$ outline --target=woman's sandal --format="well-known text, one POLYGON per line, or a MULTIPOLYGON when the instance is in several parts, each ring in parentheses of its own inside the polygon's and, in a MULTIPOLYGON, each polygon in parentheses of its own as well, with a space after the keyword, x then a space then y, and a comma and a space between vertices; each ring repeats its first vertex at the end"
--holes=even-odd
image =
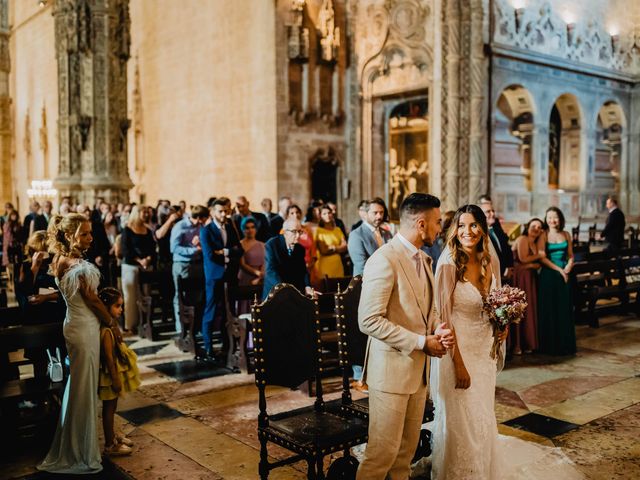
POLYGON ((104 454, 107 456, 123 456, 130 455, 133 450, 128 446, 123 443, 118 443, 117 441, 109 447, 105 447, 104 454))
POLYGON ((132 447, 135 443, 130 439, 124 435, 116 435, 115 438, 116 442, 126 445, 128 447, 132 447))

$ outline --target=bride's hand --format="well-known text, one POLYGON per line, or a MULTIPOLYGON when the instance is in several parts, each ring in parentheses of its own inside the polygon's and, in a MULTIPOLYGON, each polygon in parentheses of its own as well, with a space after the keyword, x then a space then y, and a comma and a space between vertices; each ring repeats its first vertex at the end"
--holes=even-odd
POLYGON ((448 327, 447 323, 440 324, 435 331, 436 335, 440 336, 440 342, 446 349, 450 349, 454 347, 455 343, 455 335, 453 331, 448 327))
POLYGON ((470 376, 464 364, 460 364, 455 366, 455 370, 456 384, 455 389, 469 389, 471 382, 470 376))

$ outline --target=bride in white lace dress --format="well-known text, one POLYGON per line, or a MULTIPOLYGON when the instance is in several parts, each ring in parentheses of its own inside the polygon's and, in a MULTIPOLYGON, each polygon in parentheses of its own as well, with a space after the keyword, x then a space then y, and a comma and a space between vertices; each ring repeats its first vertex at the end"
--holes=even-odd
POLYGON ((67 307, 67 313, 63 326, 63 331, 70 361, 70 375, 67 381, 57 428, 51 447, 45 459, 37 468, 48 472, 78 474, 99 472, 102 468, 97 429, 98 384, 100 345, 100 322, 111 326, 112 319, 97 295, 100 274, 96 267, 80 258, 83 252, 89 249, 92 239, 90 222, 81 214, 71 214, 64 217, 53 216, 48 230, 50 251, 56 254, 52 263, 53 272, 67 307))
POLYGON ((498 361, 489 356, 493 340, 492 329, 486 316, 482 313, 483 299, 491 288, 500 287, 499 262, 490 245, 485 214, 476 205, 466 205, 456 212, 447 236, 447 246, 439 259, 436 275, 437 302, 442 321, 452 326, 455 332, 456 345, 450 353, 441 359, 432 359, 430 390, 434 399, 435 417, 433 428, 432 478, 436 480, 570 479, 583 477, 559 449, 545 447, 510 437, 499 435, 494 411, 496 376, 502 366, 504 355, 504 344, 498 361))

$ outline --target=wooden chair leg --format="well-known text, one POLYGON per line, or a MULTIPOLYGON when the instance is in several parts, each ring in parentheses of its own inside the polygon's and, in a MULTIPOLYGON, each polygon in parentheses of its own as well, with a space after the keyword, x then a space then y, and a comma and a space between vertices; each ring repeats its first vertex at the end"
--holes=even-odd
POLYGON ((310 480, 316 480, 315 465, 315 460, 311 457, 310 457, 306 459, 307 463, 307 479, 310 480))
POLYGON ((316 459, 316 476, 317 480, 323 480, 325 479, 323 467, 323 455, 320 453, 318 453, 316 459))
POLYGON ((267 480, 269 475, 268 453, 267 448, 267 440, 261 437, 260 442, 261 446, 260 451, 259 474, 261 480, 267 480))
POLYGON ((598 317, 595 311, 596 309, 596 304, 597 300, 595 299, 591 299, 589 305, 589 324, 591 328, 599 328, 599 322, 598 317))

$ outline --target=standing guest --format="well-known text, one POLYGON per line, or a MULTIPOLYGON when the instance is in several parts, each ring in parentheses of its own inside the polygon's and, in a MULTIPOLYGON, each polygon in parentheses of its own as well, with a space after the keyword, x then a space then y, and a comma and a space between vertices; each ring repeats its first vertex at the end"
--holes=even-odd
POLYGON ((37 468, 52 473, 80 474, 95 473, 102 470, 97 428, 98 406, 98 388, 100 349, 100 324, 114 328, 114 337, 120 341, 121 334, 97 294, 100 274, 96 267, 82 258, 83 252, 87 250, 92 240, 90 223, 83 215, 72 213, 65 217, 53 216, 48 229, 49 251, 54 254, 51 267, 68 308, 63 327, 63 331, 70 364, 70 374, 66 384, 59 420, 51 447, 45 459, 37 468))
POLYGON ((171 233, 175 224, 182 220, 183 216, 177 204, 176 206, 171 206, 167 209, 168 215, 162 218, 162 222, 157 227, 154 232, 154 235, 158 244, 158 270, 163 271, 170 271, 172 263, 172 256, 170 243, 171 233))
POLYGON ((41 210, 38 213, 33 219, 30 225, 28 226, 29 230, 29 236, 36 231, 46 231, 48 227, 48 224, 52 214, 52 208, 53 210, 52 202, 47 200, 48 201, 43 202, 41 210))
POLYGON ((367 216, 367 213, 369 205, 369 200, 364 199, 366 200, 361 200, 359 204, 358 205, 358 211, 359 219, 356 223, 352 225, 351 230, 352 231, 359 227, 365 220, 367 216))
POLYGON ((366 261, 377 249, 391 240, 392 236, 387 230, 380 229, 384 219, 385 205, 382 199, 377 197, 368 202, 367 213, 365 219, 361 225, 352 231, 348 241, 348 249, 349 255, 353 264, 353 275, 362 275, 366 261))
POLYGON ((269 198, 264 198, 261 202, 262 213, 264 214, 268 221, 270 223, 272 219, 276 217, 277 213, 272 212, 273 204, 272 205, 272 200, 269 198))
MULTIPOLYGON (((238 276, 238 285, 242 286, 262 284, 264 279, 265 248, 265 244, 255 238, 257 230, 255 221, 250 216, 242 220, 241 226, 243 231, 244 237, 240 242, 244 252, 240 260, 240 268, 238 276)), ((236 314, 250 313, 250 300, 239 302, 236 314)))
POLYGON ((278 205, 278 213, 274 217, 270 219, 271 227, 271 235, 274 236, 281 234, 282 226, 287 217, 287 212, 292 203, 291 197, 284 196, 280 198, 278 205))
MULTIPOLYGON (((228 210, 224 198, 218 198, 210 209, 212 220, 208 225, 202 227, 200 231, 200 244, 202 249, 206 287, 205 288, 206 300, 202 323, 202 333, 206 358, 212 358, 212 341, 211 336, 212 330, 219 329, 222 325, 216 325, 216 319, 224 317, 224 281, 232 279, 228 276, 232 271, 229 267, 232 259, 239 261, 243 251, 235 231, 228 221, 228 210)), ((237 279, 238 270, 233 270, 233 273, 237 279)))
POLYGON ((117 284, 118 271, 120 270, 116 257, 116 239, 119 234, 118 222, 114 214, 111 210, 107 210, 104 215, 102 225, 103 223, 104 230, 108 243, 109 249, 107 253, 105 270, 108 272, 106 284, 113 286, 117 284))
MULTIPOLYGON (((128 455, 132 453, 133 442, 123 434, 115 434, 114 418, 117 407, 118 398, 122 393, 135 391, 140 386, 140 379, 136 355, 121 339, 117 339, 111 327, 101 326, 100 333, 101 350, 98 394, 103 403, 102 419, 105 441, 104 453, 108 456, 117 456, 128 455)), ((98 293, 100 299, 111 316, 113 324, 116 325, 123 312, 123 296, 116 288, 105 288, 98 293)))
POLYGON ((539 251, 545 251, 546 256, 540 258, 542 268, 539 276, 537 304, 538 314, 538 331, 539 351, 546 354, 559 355, 576 354, 576 338, 573 318, 571 288, 569 282, 569 277, 573 264, 573 255, 571 237, 569 233, 564 231, 565 221, 563 213, 556 207, 550 207, 545 214, 544 232, 538 239, 537 246, 539 251))
POLYGON ((125 306, 125 332, 132 332, 139 322, 137 302, 141 294, 139 284, 139 272, 153 270, 156 257, 156 245, 152 231, 145 225, 148 221, 148 211, 144 205, 135 205, 132 210, 127 223, 122 233, 121 242, 123 260, 121 274, 125 306))
POLYGON ((233 216, 233 221, 238 232, 242 235, 241 223, 244 218, 251 217, 255 219, 257 230, 256 238, 260 241, 265 242, 271 237, 271 233, 269 223, 266 217, 260 213, 251 211, 249 207, 250 205, 248 199, 244 196, 238 196, 236 202, 236 208, 238 213, 233 216))
POLYGON ((310 296, 315 295, 310 283, 310 278, 305 263, 305 249, 298 243, 300 236, 306 232, 298 219, 291 217, 283 223, 283 233, 269 240, 265 246, 265 276, 262 296, 264 300, 275 286, 281 283, 287 283, 310 296))
POLYGON ((428 258, 420 249, 424 243, 432 243, 440 230, 440 200, 430 195, 414 193, 405 198, 400 208, 400 230, 393 240, 379 248, 366 264, 358 312, 359 330, 370 336, 364 378, 369 386, 369 441, 356 475, 357 480, 408 479, 410 471, 410 464, 418 443, 427 394, 430 362, 428 356, 443 356, 453 340, 451 332, 444 325, 436 330, 438 320, 434 301, 436 294, 428 258))
POLYGON ((81 204, 77 206, 77 213, 83 214, 92 224, 92 233, 93 241, 86 253, 86 259, 97 266, 101 274, 101 285, 104 285, 105 281, 109 280, 108 262, 107 262, 110 246, 104 225, 101 219, 100 213, 96 210, 91 210, 88 205, 81 204))
POLYGON ((494 248, 499 258, 502 278, 508 279, 512 276, 513 256, 509 242, 509 237, 504 231, 493 207, 491 198, 487 195, 480 196, 480 206, 486 217, 489 230, 489 237, 494 248))
POLYGON ((184 215, 188 217, 191 211, 187 210, 187 205, 185 201, 184 200, 180 200, 178 203, 179 206, 184 215))
POLYGON ((315 233, 316 246, 319 253, 318 270, 321 278, 328 277, 332 278, 344 276, 344 272, 341 255, 347 251, 347 243, 344 234, 341 229, 336 226, 333 211, 329 205, 324 205, 321 209, 320 215, 321 219, 318 227, 315 233))
MULTIPOLYGON (((178 278, 204 278, 202 255, 199 236, 201 227, 205 225, 209 215, 207 208, 201 205, 197 205, 192 208, 190 217, 181 216, 179 211, 174 212, 177 221, 170 231, 170 251, 172 255, 171 269, 174 286, 174 294, 173 305, 176 331, 181 334, 182 328, 180 320, 178 278)), ((202 299, 196 299, 196 303, 201 303, 202 299)))
POLYGON ((508 345, 513 354, 518 355, 525 353, 530 353, 538 348, 537 334, 537 269, 541 267, 540 260, 546 255, 543 250, 538 250, 537 241, 543 231, 543 221, 537 218, 533 218, 527 224, 522 234, 516 240, 512 248, 514 257, 513 286, 519 288, 524 291, 527 297, 527 309, 524 317, 519 324, 512 325, 508 345))
POLYGON ((40 206, 39 202, 33 201, 29 206, 29 213, 26 215, 22 224, 24 228, 23 235, 25 236, 24 240, 26 240, 32 231, 32 222, 39 216, 40 206))
POLYGON ((605 251, 615 255, 622 248, 624 240, 624 232, 626 223, 624 213, 619 209, 617 199, 613 196, 609 196, 606 201, 606 207, 609 213, 604 228, 600 234, 600 237, 604 239, 606 243, 605 251))
MULTIPOLYGON (((313 231, 306 224, 302 224, 303 233, 298 237, 298 242, 305 250, 305 262, 309 276, 311 285, 318 285, 319 281, 320 281, 317 269, 317 251, 315 243, 313 231)), ((302 211, 298 205, 291 205, 287 210, 286 219, 294 219, 300 222, 302 221, 302 211)))
POLYGON ((453 218, 455 215, 455 211, 451 210, 443 214, 442 225, 442 229, 432 246, 425 246, 421 248, 432 260, 432 264, 434 275, 436 270, 438 260, 445 247, 447 237, 447 233, 451 225, 453 218))
POLYGON ((346 229, 346 227, 343 221, 338 217, 337 210, 337 206, 335 202, 327 202, 327 205, 331 208, 336 226, 342 231, 345 238, 345 239, 348 238, 348 233, 346 229))
POLYGON ((8 284, 12 290, 15 285, 14 283, 17 279, 15 275, 15 265, 17 265, 22 261, 23 241, 23 231, 17 210, 10 210, 7 215, 7 218, 3 226, 2 247, 2 264, 6 269, 9 276, 9 280, 8 284))

